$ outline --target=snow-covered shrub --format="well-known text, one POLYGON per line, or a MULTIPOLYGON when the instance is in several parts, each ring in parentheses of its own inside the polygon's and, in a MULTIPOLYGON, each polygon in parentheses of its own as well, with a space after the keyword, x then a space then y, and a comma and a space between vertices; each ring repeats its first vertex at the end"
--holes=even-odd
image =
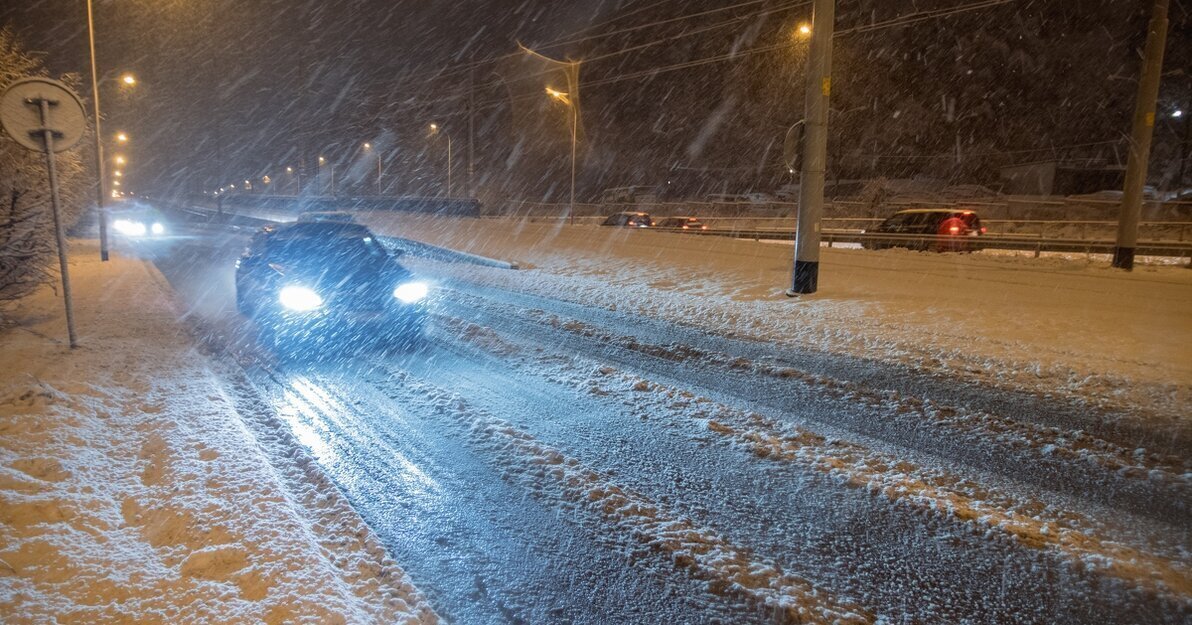
MULTIPOLYGON (((8 305, 54 279, 55 243, 48 182, 44 155, 24 149, 5 134, 0 132, 0 322, 8 305)), ((57 155, 64 226, 69 226, 76 221, 81 210, 86 184, 79 146, 57 155)), ((11 29, 0 29, 0 93, 13 82, 24 77, 46 74, 41 62, 25 52, 11 29)), ((78 82, 76 77, 66 76, 61 79, 69 84, 78 82)))

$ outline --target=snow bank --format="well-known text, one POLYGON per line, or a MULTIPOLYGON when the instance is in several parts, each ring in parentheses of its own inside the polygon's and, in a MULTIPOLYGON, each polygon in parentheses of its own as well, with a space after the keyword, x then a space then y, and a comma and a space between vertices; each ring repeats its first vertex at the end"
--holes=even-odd
POLYGON ((729 335, 804 346, 926 369, 1014 388, 1069 395, 1095 403, 1169 415, 1172 427, 1187 428, 1183 418, 1192 397, 1192 271, 1179 267, 1143 266, 1128 274, 1088 260, 921 253, 899 250, 875 251, 823 249, 819 293, 792 301, 783 295, 791 269, 791 248, 748 241, 638 230, 492 220, 452 219, 374 212, 359 217, 380 233, 405 237, 485 256, 516 261, 529 271, 511 272, 472 267, 458 271, 461 277, 636 314, 660 316, 729 335))
POLYGON ((16 317, 19 325, 0 334, 0 589, 0 610, 6 622, 122 622, 409 623, 437 622, 437 616, 334 489, 318 494, 315 512, 305 509, 267 458, 237 412, 235 400, 179 326, 168 286, 148 263, 118 258, 101 265, 96 249, 76 243, 71 267, 81 348, 67 350, 61 300, 48 288, 23 301, 16 317))

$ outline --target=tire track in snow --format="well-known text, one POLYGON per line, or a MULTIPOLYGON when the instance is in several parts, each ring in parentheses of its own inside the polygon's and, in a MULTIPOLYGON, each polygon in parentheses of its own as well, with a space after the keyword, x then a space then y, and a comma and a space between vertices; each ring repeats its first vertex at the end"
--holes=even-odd
POLYGON ((472 443, 494 456, 503 468, 505 478, 530 488, 541 500, 612 526, 618 531, 610 538, 630 547, 644 545, 670 562, 673 566, 707 582, 708 591, 719 596, 738 597, 769 613, 777 623, 824 623, 855 624, 885 622, 861 607, 842 599, 802 578, 783 571, 777 564, 758 558, 687 519, 676 516, 643 495, 626 488, 501 419, 474 408, 463 397, 401 371, 393 371, 397 385, 388 391, 404 402, 424 402, 432 410, 466 429, 472 443))
MULTIPOLYGON (((1057 510, 1040 502, 1002 493, 942 470, 922 467, 860 445, 832 438, 749 411, 738 409, 587 360, 585 364, 559 363, 560 357, 525 355, 521 346, 491 329, 458 319, 443 319, 449 328, 456 328, 455 336, 537 375, 570 384, 577 392, 600 395, 637 405, 642 413, 680 423, 698 424, 700 428, 765 460, 796 465, 823 474, 843 486, 865 490, 911 509, 977 528, 980 533, 998 532, 1028 547, 1055 550, 1080 568, 1115 577, 1156 596, 1192 609, 1192 571, 1177 553, 1164 556, 1143 551, 1105 537, 1105 527, 1077 513, 1057 510), (692 404, 701 404, 699 411, 690 410, 692 404), (653 397, 643 406, 643 396, 653 397)), ((616 341, 616 337, 601 335, 604 341, 616 341)))
MULTIPOLYGON (((982 470, 1006 475, 1017 481, 1029 481, 1044 489, 1055 490, 1186 526, 1192 503, 1192 465, 1189 459, 1148 453, 1143 449, 1129 449, 1082 431, 1070 431, 977 410, 969 410, 900 392, 875 389, 865 385, 784 366, 678 344, 658 344, 537 309, 528 309, 477 298, 469 298, 478 308, 454 313, 484 324, 513 317, 525 319, 581 340, 596 342, 596 349, 627 351, 653 357, 696 372, 711 372, 736 395, 734 380, 745 380, 753 392, 772 391, 775 397, 754 398, 754 402, 783 410, 792 402, 789 397, 801 393, 799 414, 811 419, 982 470), (1088 483, 1105 483, 1105 487, 1089 490, 1088 483), (500 318, 490 318, 482 308, 494 311, 500 318)), ((498 328, 509 324, 496 322, 498 328)))

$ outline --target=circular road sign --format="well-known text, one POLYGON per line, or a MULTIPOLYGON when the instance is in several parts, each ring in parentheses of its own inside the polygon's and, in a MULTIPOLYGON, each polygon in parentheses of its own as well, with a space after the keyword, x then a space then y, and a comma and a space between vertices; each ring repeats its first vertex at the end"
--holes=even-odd
POLYGON ((62 152, 70 149, 81 139, 85 131, 87 120, 81 100, 69 87, 58 81, 42 77, 32 77, 19 80, 11 84, 0 98, 0 122, 5 130, 14 140, 27 149, 44 152, 43 128, 39 103, 42 99, 49 101, 48 120, 45 126, 54 131, 53 144, 55 152, 62 152))

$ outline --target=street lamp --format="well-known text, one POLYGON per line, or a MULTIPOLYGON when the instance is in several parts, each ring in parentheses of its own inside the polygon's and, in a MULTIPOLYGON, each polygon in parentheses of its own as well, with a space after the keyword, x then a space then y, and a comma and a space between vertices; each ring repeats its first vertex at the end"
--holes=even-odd
MULTIPOLYGON (((335 164, 330 162, 330 193, 333 197, 335 194, 335 164)), ((320 189, 322 186, 322 171, 323 165, 327 163, 327 161, 323 156, 319 156, 318 159, 319 166, 318 171, 319 183, 320 189)))
POLYGON ((796 27, 793 37, 800 39, 805 39, 809 37, 812 33, 812 28, 810 24, 805 22, 800 24, 796 27))
POLYGON ((571 165, 570 188, 570 223, 574 224, 575 218, 575 192, 576 153, 578 114, 575 104, 571 99, 568 93, 557 90, 547 86, 545 90, 548 95, 554 99, 567 105, 571 112, 571 165))
MULTIPOLYGON (((381 156, 379 152, 375 153, 376 161, 376 183, 377 195, 381 196, 381 187, 382 167, 381 156)), ((363 150, 371 153, 373 145, 369 142, 365 142, 363 145, 363 150)))
POLYGON ((124 132, 118 132, 115 136, 116 140, 121 143, 126 143, 129 139, 127 134, 124 132))
POLYGON ((116 164, 120 165, 124 165, 127 163, 126 159, 122 156, 121 155, 117 155, 114 160, 116 164))
POLYGON ((435 135, 441 133, 447 138, 447 178, 446 197, 451 198, 452 182, 452 139, 448 132, 443 131, 439 125, 435 123, 431 123, 429 127, 431 135, 435 135))
MULTIPOLYGON (((104 183, 105 179, 102 143, 100 96, 98 89, 100 81, 98 75, 95 48, 95 37, 92 0, 86 0, 89 43, 92 94, 95 131, 94 135, 97 172, 96 183, 97 197, 97 208, 99 227, 101 261, 109 261, 109 254, 104 183)), ((124 73, 120 78, 123 85, 130 87, 135 86, 137 82, 135 76, 130 73, 124 73)))

